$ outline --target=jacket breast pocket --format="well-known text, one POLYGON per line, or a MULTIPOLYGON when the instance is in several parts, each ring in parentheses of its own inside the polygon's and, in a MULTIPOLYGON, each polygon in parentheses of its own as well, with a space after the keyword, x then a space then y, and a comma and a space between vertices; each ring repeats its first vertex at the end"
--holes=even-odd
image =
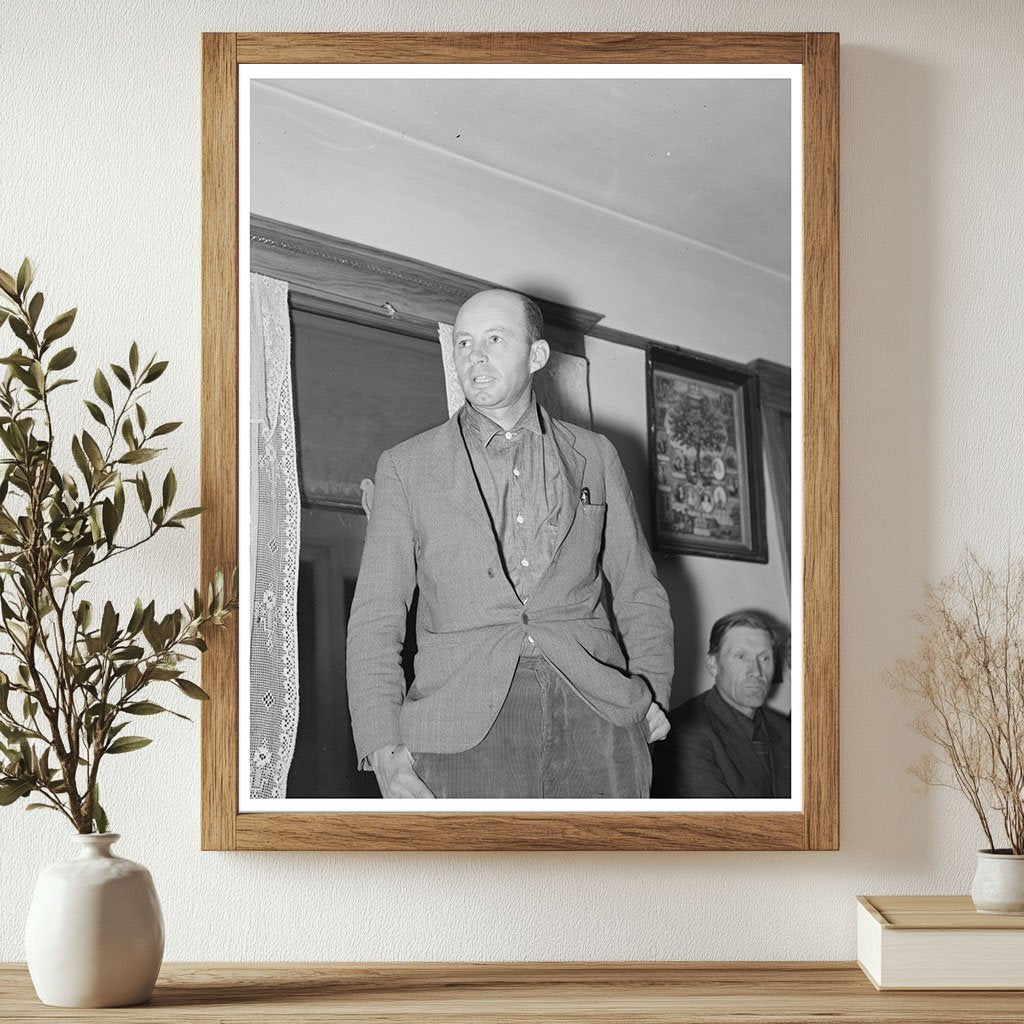
POLYGON ((581 503, 579 507, 578 520, 586 524, 588 528, 602 529, 606 520, 607 504, 587 503, 585 504, 581 503))

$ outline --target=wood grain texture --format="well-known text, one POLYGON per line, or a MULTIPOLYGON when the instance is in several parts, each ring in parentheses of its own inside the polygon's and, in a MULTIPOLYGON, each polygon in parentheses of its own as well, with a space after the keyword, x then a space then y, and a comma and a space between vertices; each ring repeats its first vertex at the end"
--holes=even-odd
POLYGON ((0 965, 0 1002, 7 1024, 47 1021, 129 1022, 133 1024, 272 1021, 276 1024, 322 1024, 326 1022, 430 1022, 546 1024, 551 1021, 620 1024, 757 1024, 762 1021, 777 1024, 958 1024, 1020 1024, 1022 1006, 1020 992, 877 992, 856 965, 848 963, 760 963, 326 964, 165 964, 150 1004, 121 1010, 58 1009, 38 1003, 23 965, 0 965))
MULTIPOLYGON (((318 299, 331 304, 357 303, 377 312, 379 321, 416 321, 429 326, 429 333, 436 339, 438 322, 452 323, 461 304, 480 290, 502 286, 502 282, 493 282, 432 265, 397 254, 259 216, 250 217, 251 271, 287 281, 293 297, 318 299), (391 317, 384 310, 395 310, 391 317)), ((583 355, 583 338, 600 319, 602 314, 531 295, 543 313, 547 340, 560 350, 583 355)))
MULTIPOLYGON (((238 562, 237 449, 238 342, 237 161, 237 67, 233 34, 204 34, 202 48, 203 83, 202 320, 201 503, 205 510, 201 520, 201 571, 203 581, 211 580, 216 567, 233 568, 238 562)), ((237 811, 238 750, 238 623, 233 619, 229 629, 214 631, 202 662, 204 688, 212 695, 201 711, 202 849, 234 849, 234 823, 237 811)))
POLYGON ((238 63, 668 63, 800 63, 804 60, 806 35, 799 33, 460 33, 305 34, 242 33, 237 36, 238 63))
MULTIPOLYGON (((204 680, 215 695, 203 718, 203 847, 208 849, 461 850, 836 849, 838 836, 838 37, 830 34, 612 34, 270 35, 204 36, 203 503, 211 509, 204 518, 203 571, 237 559, 236 495, 237 311, 237 64, 252 62, 499 62, 780 62, 804 64, 804 285, 805 390, 804 399, 805 594, 804 809, 802 814, 555 815, 237 814, 238 668, 237 632, 214 644, 204 660, 204 680)), ((331 284, 321 281, 328 299, 331 284)))
POLYGON ((924 929, 933 930, 967 930, 1024 931, 1024 915, 978 913, 970 896, 952 896, 861 896, 856 899, 883 927, 904 930, 924 929))
POLYGON ((805 830, 802 814, 446 814, 295 814, 240 814, 235 825, 238 849, 291 850, 495 851, 614 850, 804 850, 805 830))
POLYGON ((839 37, 835 34, 807 34, 804 64, 804 509, 804 791, 808 849, 831 850, 839 847, 839 247, 839 134, 839 37))

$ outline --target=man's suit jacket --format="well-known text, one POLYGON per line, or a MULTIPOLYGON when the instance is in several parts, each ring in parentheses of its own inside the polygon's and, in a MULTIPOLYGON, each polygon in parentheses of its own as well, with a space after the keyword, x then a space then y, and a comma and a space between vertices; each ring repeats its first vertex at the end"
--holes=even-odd
POLYGON ((482 740, 501 708, 527 635, 602 717, 620 726, 643 720, 653 696, 665 707, 671 686, 673 642, 668 602, 640 528, 632 495, 615 449, 603 435, 552 418, 539 407, 542 426, 555 442, 563 490, 563 507, 552 562, 525 606, 505 574, 497 541, 466 450, 457 412, 449 421, 382 453, 377 466, 373 503, 348 631, 347 688, 359 764, 374 750, 401 742, 415 752, 453 752, 469 749, 482 740), (407 694, 401 661, 407 613, 417 588, 415 679, 407 694), (628 655, 628 663, 601 601, 604 574, 608 579, 614 617, 628 655), (583 487, 589 490, 589 503, 580 500, 583 487))
MULTIPOLYGON (((668 739, 657 752, 653 793, 659 797, 696 798, 770 798, 773 779, 754 750, 737 712, 726 704, 714 686, 674 710, 669 716, 671 730, 668 739)), ((789 718, 765 706, 761 711, 764 716, 774 763, 774 785, 777 798, 790 796, 791 728, 789 718)))

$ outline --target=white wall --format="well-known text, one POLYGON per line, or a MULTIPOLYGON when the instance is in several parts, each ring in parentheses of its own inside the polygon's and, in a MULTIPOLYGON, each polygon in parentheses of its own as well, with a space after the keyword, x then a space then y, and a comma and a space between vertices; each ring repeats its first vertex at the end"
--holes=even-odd
MULTIPOLYGON (((175 359, 154 405, 189 422, 172 447, 183 497, 198 490, 199 204, 198 33, 204 29, 390 29, 839 30, 843 35, 842 172, 842 851, 824 854, 203 854, 198 851, 198 736, 184 723, 158 722, 159 742, 113 766, 106 797, 126 854, 151 866, 164 903, 170 959, 389 959, 850 958, 854 950, 853 895, 863 892, 966 892, 979 832, 954 796, 918 792, 903 767, 919 748, 884 674, 914 635, 909 616, 923 581, 952 564, 968 541, 991 559, 1020 546, 1022 362, 1017 342, 1024 301, 1018 282, 1022 231, 1020 25, 1016 2, 688 2, 656 0, 628 6, 597 0, 553 18, 548 3, 412 5, 390 0, 362 8, 283 0, 272 9, 253 3, 40 3, 15 2, 0 47, 5 136, 0 152, 0 266, 32 253, 55 306, 82 306, 76 337, 84 361, 115 358, 133 336, 175 359)), ((72 845, 58 820, 0 810, 0 959, 18 959, 32 875, 72 845)), ((198 567, 197 531, 177 535, 110 588, 121 597, 152 589, 167 604, 189 593, 198 567)))

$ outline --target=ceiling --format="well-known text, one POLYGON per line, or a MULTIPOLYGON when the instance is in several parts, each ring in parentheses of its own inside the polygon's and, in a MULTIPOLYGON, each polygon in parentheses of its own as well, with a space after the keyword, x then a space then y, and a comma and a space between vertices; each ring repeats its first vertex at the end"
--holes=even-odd
POLYGON ((790 121, 788 80, 644 79, 560 79, 303 79, 279 79, 266 84, 320 103, 342 114, 404 137, 410 145, 426 145, 693 242, 711 247, 784 276, 790 273, 790 121))

